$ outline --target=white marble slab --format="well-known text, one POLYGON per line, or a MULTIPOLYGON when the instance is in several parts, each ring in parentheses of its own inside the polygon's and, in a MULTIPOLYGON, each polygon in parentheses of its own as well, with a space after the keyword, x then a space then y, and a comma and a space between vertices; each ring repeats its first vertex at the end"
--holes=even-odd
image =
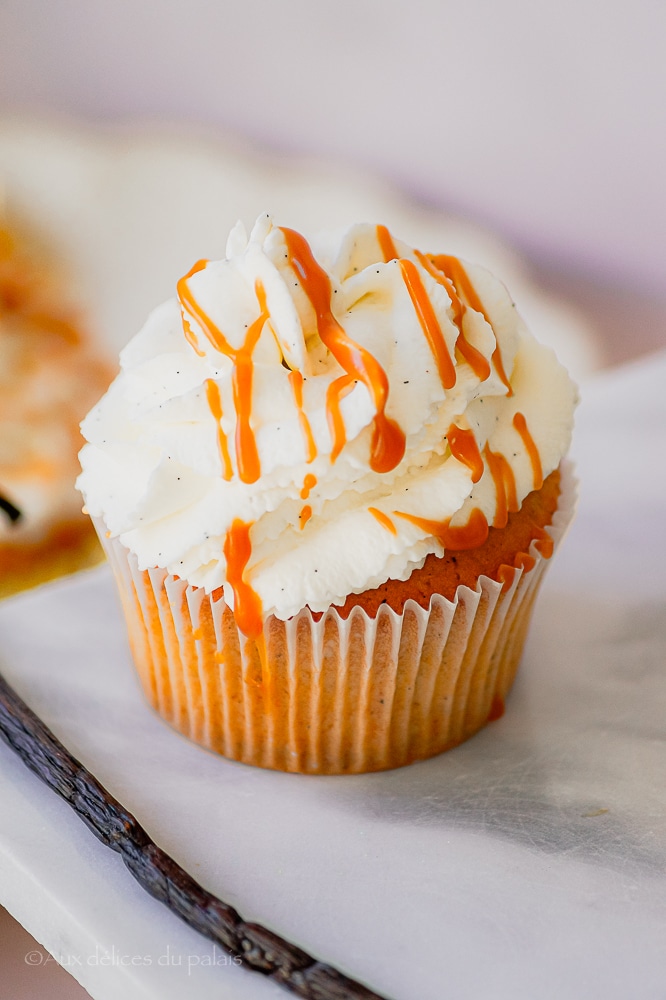
MULTIPOLYGON (((331 779, 275 774, 228 762, 191 745, 160 722, 142 700, 132 672, 111 578, 105 567, 0 604, 0 671, 101 781, 135 814, 154 839, 206 886, 242 911, 396 1000, 472 1000, 662 999, 666 973, 666 824, 664 699, 666 695, 666 599, 665 540, 666 353, 632 366, 593 377, 584 388, 575 449, 582 486, 579 515, 554 565, 540 599, 521 672, 504 717, 467 744, 434 760, 385 774, 331 779)), ((99 844, 75 816, 0 744, 0 901, 100 1000, 170 1000, 187 995, 255 1000, 286 995, 254 973, 209 963, 222 956, 138 888, 117 856, 99 844)))

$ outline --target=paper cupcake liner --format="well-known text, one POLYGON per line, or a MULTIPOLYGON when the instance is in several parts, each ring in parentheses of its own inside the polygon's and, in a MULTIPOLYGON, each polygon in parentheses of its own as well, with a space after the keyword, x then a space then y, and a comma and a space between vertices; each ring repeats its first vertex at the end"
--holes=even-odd
MULTIPOLYGON (((211 750, 240 762, 292 772, 327 774, 358 773, 393 768, 433 756, 464 741, 503 711, 504 700, 514 679, 526 635, 534 600, 548 562, 535 541, 514 567, 504 567, 502 583, 481 575, 475 590, 459 585, 453 602, 435 594, 427 610, 409 599, 400 615, 384 604, 373 619, 357 606, 345 621, 332 607, 316 621, 307 608, 286 623, 270 616, 259 639, 248 639, 238 629, 227 603, 157 569, 139 571, 135 557, 97 526, 116 577, 127 622, 132 653, 146 697, 159 714, 182 734, 211 750)), ((573 515, 575 487, 571 468, 563 464, 559 507, 547 532, 557 548, 573 515)))

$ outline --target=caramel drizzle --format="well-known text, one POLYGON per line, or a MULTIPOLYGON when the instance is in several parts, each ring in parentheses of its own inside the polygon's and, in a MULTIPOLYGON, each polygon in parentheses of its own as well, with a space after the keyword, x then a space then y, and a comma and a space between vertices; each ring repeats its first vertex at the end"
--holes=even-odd
POLYGON ((513 425, 519 434, 527 451, 532 467, 534 489, 540 489, 543 484, 543 472, 539 452, 528 428, 525 417, 521 412, 516 412, 513 418, 513 425))
POLYGON ((383 512, 373 507, 368 507, 368 512, 377 520, 380 525, 394 535, 397 535, 397 531, 396 527, 389 517, 383 512))
POLYGON ((496 576, 497 580, 502 586, 502 592, 507 592, 511 587, 514 581, 517 571, 516 566, 510 566, 503 563, 498 568, 496 576))
POLYGON ((429 297, 416 267, 412 261, 400 257, 389 230, 383 225, 376 225, 376 235, 385 263, 398 259, 402 277, 409 294, 418 319, 437 365, 439 377, 445 389, 453 388, 456 380, 455 368, 447 347, 444 336, 429 297))
POLYGON ((535 547, 545 559, 551 558, 554 550, 554 540, 542 527, 535 527, 534 531, 536 538, 534 542, 535 547))
POLYGON ((232 383, 233 396, 237 419, 236 423, 235 448, 239 479, 249 484, 259 480, 261 470, 255 437, 250 423, 252 402, 253 364, 252 355, 269 315, 264 288, 259 278, 255 283, 255 291, 260 307, 260 315, 249 327, 242 346, 236 349, 231 346, 221 331, 199 305, 187 284, 189 278, 208 263, 202 259, 177 283, 177 292, 183 311, 183 326, 185 337, 199 356, 205 354, 198 346, 196 338, 184 313, 189 313, 198 323, 204 334, 215 349, 229 358, 233 362, 232 383))
MULTIPOLYGON (((189 278, 204 268, 208 263, 208 259, 199 259, 177 283, 177 294, 181 307, 181 315, 184 334, 187 341, 199 357, 205 357, 205 352, 199 347, 196 334, 192 329, 186 314, 188 311, 192 316, 197 315, 198 306, 187 284, 189 278)), ((207 331, 209 326, 205 325, 204 330, 210 341, 211 338, 207 331)))
POLYGON ((476 483, 481 479, 484 469, 483 460, 474 434, 471 430, 459 428, 456 424, 451 424, 447 432, 447 439, 452 456, 469 468, 472 474, 472 482, 476 483))
POLYGON ((331 463, 335 462, 346 442, 346 430, 340 407, 342 399, 351 392, 357 381, 353 375, 344 375, 334 380, 327 389, 326 400, 327 419, 333 443, 331 453, 331 463))
POLYGON ((319 337, 347 374, 330 385, 327 394, 327 415, 334 442, 331 458, 333 462, 344 444, 344 426, 335 423, 335 407, 340 418, 339 404, 342 393, 348 391, 349 378, 360 380, 369 391, 375 407, 370 463, 372 470, 381 473, 389 472, 398 465, 405 452, 405 435, 396 422, 385 415, 389 389, 386 373, 373 355, 349 337, 332 314, 331 303, 332 291, 329 277, 316 261, 305 238, 294 230, 282 228, 292 267, 301 279, 303 289, 308 297, 315 312, 319 337))
MULTIPOLYGON (((403 277, 419 320, 435 358, 442 383, 445 389, 453 387, 456 378, 454 365, 447 348, 441 328, 429 298, 414 264, 407 259, 401 258, 386 226, 376 225, 377 238, 385 263, 398 258, 403 277)), ((452 304, 454 322, 458 330, 456 348, 482 382, 490 375, 490 364, 481 352, 468 341, 464 333, 463 320, 467 307, 458 294, 454 281, 439 264, 439 258, 431 259, 419 251, 415 251, 416 258, 434 279, 445 288, 452 304)), ((444 258, 456 261, 474 300, 482 314, 487 318, 479 299, 460 263, 456 258, 444 258)), ((501 378, 503 371, 499 348, 495 350, 501 378)), ((470 305, 475 306, 470 299, 470 305)))
POLYGON ((252 639, 261 634, 263 629, 263 610, 260 598, 243 577, 252 552, 252 548, 249 536, 252 523, 236 518, 226 534, 223 550, 227 565, 227 579, 232 588, 234 596, 234 617, 239 630, 252 639))
POLYGON ((236 434, 236 450, 239 478, 246 483, 253 483, 259 479, 261 471, 255 437, 250 422, 252 398, 253 367, 252 354, 261 334, 263 327, 269 316, 264 289, 258 278, 255 284, 255 290, 261 311, 259 316, 249 327, 242 347, 229 355, 234 362, 232 377, 233 396, 237 415, 236 434))
POLYGON ((233 471, 227 443, 227 439, 221 424, 221 419, 223 414, 221 402, 221 396, 218 384, 212 379, 207 379, 205 383, 207 401, 212 414, 217 424, 217 432, 218 448, 223 469, 223 478, 228 481, 232 479, 233 471))
POLYGON ((498 694, 494 694, 487 718, 487 723, 496 721, 504 715, 505 711, 505 704, 503 698, 498 694))
POLYGON ((404 518, 427 534, 437 538, 443 545, 445 549, 457 551, 479 547, 487 540, 489 529, 488 522, 480 508, 473 508, 467 524, 453 527, 450 523, 451 517, 440 521, 423 518, 398 511, 392 512, 397 516, 404 518))
POLYGON ((466 304, 461 300, 452 281, 443 271, 438 269, 430 258, 419 251, 414 251, 419 262, 430 275, 444 287, 451 301, 453 312, 453 320, 459 332, 456 342, 456 348, 481 381, 485 381, 490 374, 490 364, 482 353, 469 342, 465 334, 463 321, 467 308, 466 304))
POLYGON ((521 569, 525 572, 529 572, 534 566, 536 562, 535 558, 531 555, 523 552, 518 552, 514 561, 517 569, 521 569))
POLYGON ((299 522, 300 530, 303 530, 306 524, 312 516, 312 507, 309 505, 305 505, 301 510, 299 514, 299 522))
POLYGON ((456 382, 456 373, 454 365, 446 344, 445 339, 430 299, 424 287, 416 266, 411 260, 399 259, 399 264, 403 278, 419 321, 435 360, 442 385, 446 389, 452 388, 456 382))
POLYGON ((498 452, 492 452, 486 443, 483 453, 494 482, 496 493, 497 509, 492 523, 494 528, 502 528, 506 526, 509 514, 517 511, 521 508, 517 498, 515 479, 510 465, 505 456, 498 452))
POLYGON ((309 473, 304 478, 303 486, 300 492, 300 496, 302 500, 307 500, 311 491, 317 483, 317 478, 313 474, 309 473))
POLYGON ((399 254, 392 237, 387 227, 383 225, 376 225, 376 236, 385 262, 387 263, 395 259, 399 259, 399 254))
POLYGON ((303 384, 304 380, 301 372, 297 370, 291 370, 288 376, 292 389, 297 410, 302 434, 304 439, 306 451, 306 459, 308 464, 312 462, 317 456, 317 451, 309 420, 305 412, 303 405, 303 384))
MULTIPOLYGON (((457 257, 446 255, 434 255, 430 259, 435 267, 443 273, 455 287, 458 293, 469 307, 482 314, 490 327, 494 329, 489 317, 461 261, 457 257)), ((513 390, 505 372, 499 344, 496 336, 496 346, 492 356, 492 361, 499 377, 507 389, 507 396, 513 396, 513 390)))

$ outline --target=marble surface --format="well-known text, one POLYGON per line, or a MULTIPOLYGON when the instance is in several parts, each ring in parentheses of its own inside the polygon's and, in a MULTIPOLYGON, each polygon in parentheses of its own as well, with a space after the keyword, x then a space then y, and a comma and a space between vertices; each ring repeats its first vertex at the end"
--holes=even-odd
MULTIPOLYGON (((508 1000, 661 998, 666 977, 666 814, 663 704, 666 693, 666 575, 663 562, 666 471, 657 458, 666 448, 666 352, 585 380, 574 449, 581 483, 579 513, 541 593, 523 664, 504 717, 465 745, 434 760, 384 774, 337 778, 315 778, 263 772, 220 759, 190 744, 158 721, 139 695, 109 574, 105 567, 0 604, 0 670, 70 748, 144 824, 151 836, 206 886, 241 910, 396 1000, 441 1000, 443 976, 451 997, 508 1000)), ((116 856, 98 843, 75 815, 0 746, 0 901, 100 1000, 195 996, 256 1000, 285 994, 253 973, 215 962, 224 958, 137 887, 116 856)))

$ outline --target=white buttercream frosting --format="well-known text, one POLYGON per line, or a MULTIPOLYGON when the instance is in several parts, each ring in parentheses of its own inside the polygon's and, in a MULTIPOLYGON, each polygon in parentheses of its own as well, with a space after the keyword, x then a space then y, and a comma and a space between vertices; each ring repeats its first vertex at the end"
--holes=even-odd
POLYGON ((82 474, 77 481, 90 513, 137 556, 140 568, 158 566, 208 591, 221 587, 232 609, 241 590, 255 594, 264 616, 290 617, 306 605, 318 612, 391 578, 405 579, 432 553, 442 555, 447 534, 422 522, 462 527, 481 512, 490 526, 502 517, 503 498, 488 463, 501 454, 518 503, 556 467, 569 446, 576 389, 550 349, 539 344, 526 329, 504 285, 483 268, 449 258, 425 257, 373 225, 357 225, 338 238, 321 238, 310 243, 317 264, 303 256, 304 241, 261 216, 248 239, 240 224, 230 233, 225 261, 201 262, 178 285, 179 296, 158 308, 121 354, 121 373, 81 426, 88 443, 81 452, 82 474), (452 426, 473 433, 483 470, 463 460, 450 435, 452 426), (225 554, 241 560, 242 574, 228 567, 225 554), (334 428, 335 398, 339 398, 339 426, 334 428))

